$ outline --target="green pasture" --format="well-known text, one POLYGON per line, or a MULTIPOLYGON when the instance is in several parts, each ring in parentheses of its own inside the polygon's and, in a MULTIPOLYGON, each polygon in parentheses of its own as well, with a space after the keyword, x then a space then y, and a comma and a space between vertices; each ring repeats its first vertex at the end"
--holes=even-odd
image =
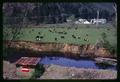
MULTIPOLYGON (((76 28, 78 29, 74 29, 77 27, 74 28, 70 28, 69 30, 69 27, 65 28, 61 27, 63 28, 58 27, 60 28, 55 27, 49 28, 51 27, 47 28, 35 28, 29 27, 31 28, 20 28, 22 29, 18 31, 20 32, 18 33, 16 38, 13 40, 23 40, 27 41, 40 42, 50 42, 63 43, 78 44, 95 44, 97 40, 101 40, 102 38, 101 34, 104 32, 104 34, 105 32, 107 36, 107 40, 109 41, 111 45, 116 45, 117 43, 117 32, 116 28, 109 27, 109 29, 105 27, 98 27, 100 28, 94 27, 78 27, 76 28), (36 36, 43 36, 43 38, 38 41, 36 40, 36 36), (64 32, 62 33, 66 32, 68 34, 60 34, 57 32, 64 32), (77 38, 73 38, 72 36, 73 35, 77 38), (61 36, 64 36, 64 38, 61 38, 61 36), (87 39, 87 41, 83 40, 86 39, 87 39), (48 31, 50 30, 53 32, 48 31), (54 39, 57 38, 57 40, 54 39), (40 31, 40 35, 39 33, 40 31), (86 35, 87 33, 87 37, 86 35)), ((3 33, 3 37, 4 35, 3 39, 6 40, 11 40, 13 35, 12 32, 12 28, 5 28, 4 26, 3 33)))

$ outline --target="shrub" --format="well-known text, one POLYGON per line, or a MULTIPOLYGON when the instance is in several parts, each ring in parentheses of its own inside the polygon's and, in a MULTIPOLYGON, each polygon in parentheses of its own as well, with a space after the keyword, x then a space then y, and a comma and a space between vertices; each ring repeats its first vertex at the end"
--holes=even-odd
POLYGON ((105 35, 107 34, 103 32, 101 35, 102 35, 103 40, 106 40, 107 35, 105 35))
POLYGON ((43 64, 37 64, 35 68, 35 71, 32 77, 30 78, 33 79, 38 78, 43 74, 45 70, 43 66, 43 64))
POLYGON ((101 41, 103 45, 103 47, 109 50, 111 54, 112 52, 112 54, 116 53, 117 49, 116 51, 116 47, 111 45, 109 41, 105 38, 107 38, 106 32, 105 34, 103 31, 102 36, 103 41, 101 41))

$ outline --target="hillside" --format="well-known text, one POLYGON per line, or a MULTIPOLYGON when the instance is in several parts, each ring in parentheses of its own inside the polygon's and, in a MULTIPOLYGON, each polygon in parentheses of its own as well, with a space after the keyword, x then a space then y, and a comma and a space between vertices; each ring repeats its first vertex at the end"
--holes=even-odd
POLYGON ((17 23, 22 21, 25 16, 27 21, 28 22, 32 23, 37 22, 37 24, 44 23, 61 23, 66 22, 66 19, 73 15, 76 18, 74 19, 83 18, 87 19, 96 18, 97 14, 97 10, 99 10, 100 14, 99 13, 99 18, 105 18, 109 21, 110 21, 114 18, 115 14, 113 6, 115 4, 111 3, 4 3, 3 6, 3 14, 5 18, 5 23, 17 23), (16 20, 17 18, 17 22, 16 20))

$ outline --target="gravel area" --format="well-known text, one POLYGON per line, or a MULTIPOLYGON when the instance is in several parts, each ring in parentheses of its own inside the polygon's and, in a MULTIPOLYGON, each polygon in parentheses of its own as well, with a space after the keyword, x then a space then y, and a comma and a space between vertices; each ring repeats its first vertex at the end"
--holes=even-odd
POLYGON ((67 67, 56 65, 50 65, 49 67, 47 66, 46 70, 42 76, 41 75, 40 79, 117 79, 117 71, 113 70, 109 70, 95 69, 89 69, 79 68, 71 67, 67 67))
POLYGON ((15 64, 11 63, 7 61, 3 61, 3 79, 19 79, 21 78, 17 76, 16 73, 16 68, 15 64))

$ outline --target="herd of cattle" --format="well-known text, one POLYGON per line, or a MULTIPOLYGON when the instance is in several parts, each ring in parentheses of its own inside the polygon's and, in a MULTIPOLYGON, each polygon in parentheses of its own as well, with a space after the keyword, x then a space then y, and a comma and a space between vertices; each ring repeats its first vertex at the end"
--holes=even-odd
MULTIPOLYGON (((51 29, 51 27, 48 31, 52 33, 60 34, 61 35, 60 38, 63 39, 66 37, 64 36, 68 34, 67 33, 66 31, 61 31, 57 32, 55 29, 51 29)), ((40 41, 44 38, 44 34, 43 36, 41 32, 38 32, 38 36, 36 36, 36 41, 40 41)), ((71 35, 73 39, 81 39, 81 36, 76 36, 73 34, 71 35)), ((87 37, 82 40, 87 41, 89 42, 88 37, 87 39, 88 35, 89 34, 84 35, 87 37)), ((58 38, 56 37, 53 39, 56 41, 58 41, 58 38)), ((78 29, 76 28, 75 28, 76 30, 78 29)))

